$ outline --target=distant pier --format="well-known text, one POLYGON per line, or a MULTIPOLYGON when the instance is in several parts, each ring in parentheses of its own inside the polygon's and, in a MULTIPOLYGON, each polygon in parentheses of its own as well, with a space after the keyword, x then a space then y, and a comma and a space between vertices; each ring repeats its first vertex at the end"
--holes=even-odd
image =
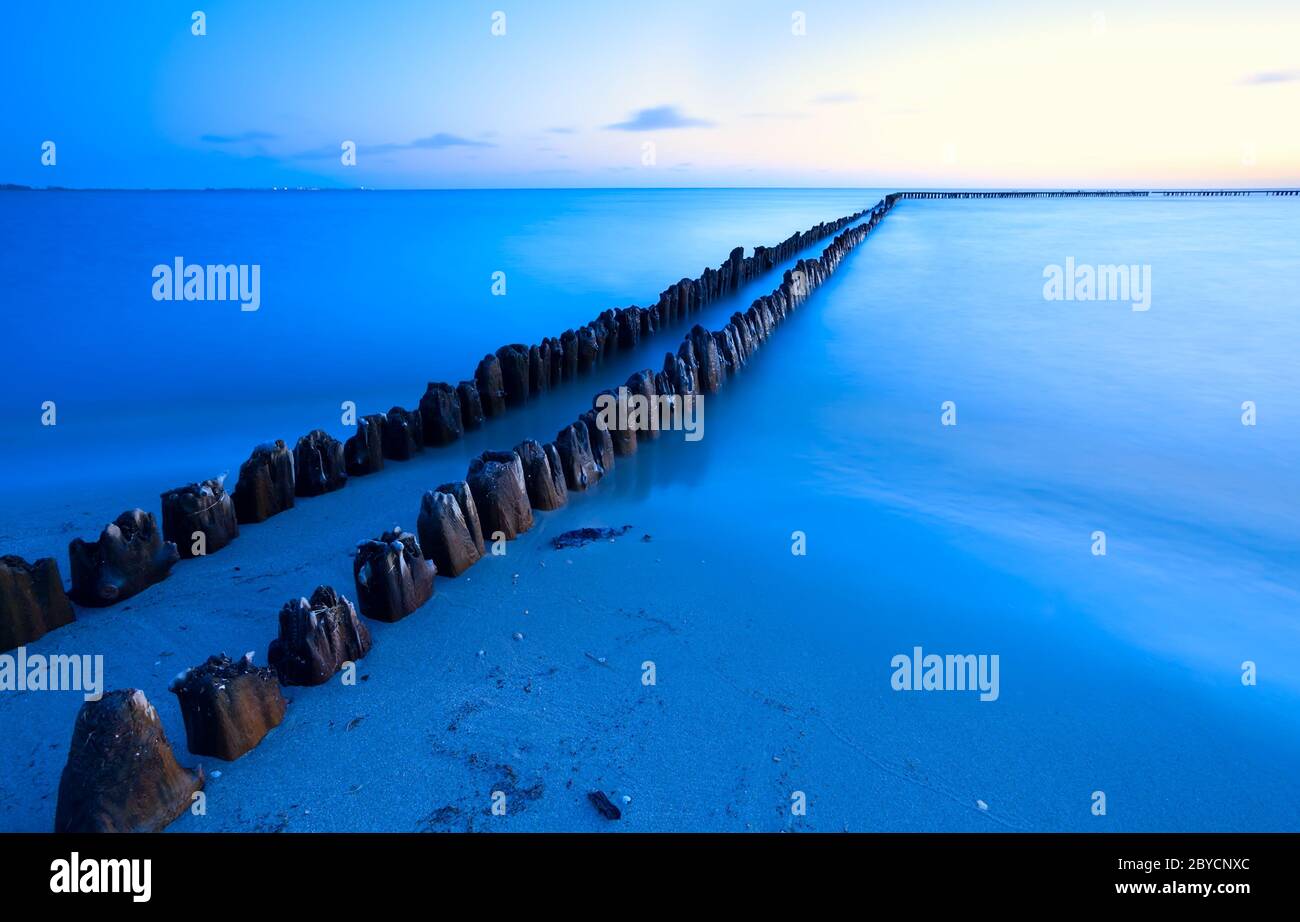
POLYGON ((962 191, 958 190, 940 191, 910 191, 895 193, 891 198, 906 199, 959 199, 982 198, 1052 198, 1075 197, 1240 197, 1257 196, 1300 196, 1300 189, 1237 190, 1233 189, 1188 189, 1184 190, 1050 190, 962 191))

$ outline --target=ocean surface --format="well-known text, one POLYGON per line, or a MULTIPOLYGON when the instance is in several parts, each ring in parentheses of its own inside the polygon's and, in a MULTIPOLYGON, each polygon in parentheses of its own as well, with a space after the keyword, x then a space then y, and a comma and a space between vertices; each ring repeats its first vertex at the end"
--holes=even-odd
POLYGON ((879 201, 880 191, 535 191, 331 192, 11 192, 0 196, 0 223, 11 243, 0 251, 0 275, 17 322, 10 325, 1 414, 11 441, 0 462, 0 489, 24 489, 34 481, 81 481, 89 461, 105 480, 146 475, 168 487, 229 468, 233 474, 255 443, 321 427, 342 434, 340 404, 351 399, 361 415, 416 404, 428 381, 471 379, 480 357, 508 342, 532 343, 588 321, 611 307, 652 304, 666 286, 724 261, 733 246, 777 243, 791 233, 879 201), (153 269, 181 258, 185 264, 260 266, 260 307, 242 312, 237 302, 155 300, 153 269), (39 426, 45 400, 57 405, 57 427, 39 426), (504 273, 504 295, 494 294, 495 273, 504 273))
MULTIPOLYGON (((1300 364, 1298 205, 1289 199, 903 201, 726 389, 706 402, 702 441, 666 434, 511 545, 506 559, 486 559, 402 623, 378 626, 360 686, 292 690, 289 717, 259 748, 230 766, 189 756, 168 679, 214 652, 266 651, 280 603, 326 581, 353 595, 347 549, 398 521, 412 529, 421 490, 460 476, 473 453, 552 434, 634 369, 658 366, 686 330, 675 327, 580 383, 557 390, 464 439, 244 530, 239 540, 118 607, 89 613, 31 646, 32 652, 106 653, 109 687, 145 688, 183 762, 211 769, 208 816, 182 816, 175 830, 601 829, 584 793, 599 786, 625 807, 620 828, 647 830, 1300 830, 1300 364), (999 655, 1000 695, 893 690, 893 656, 924 653, 999 655), (1150 305, 1043 299, 1044 267, 1075 262, 1150 266, 1150 305), (548 539, 572 527, 632 525, 620 539, 557 552, 548 539), (489 814, 494 790, 511 799, 506 818, 489 814), (1242 426, 1243 401, 1254 401, 1258 424, 1242 426), (805 534, 807 555, 791 554, 794 532, 805 534), (1258 684, 1242 684, 1244 662, 1255 663, 1258 684)), ((677 190, 378 193, 0 193, 7 333, 0 552, 66 558, 66 543, 175 485, 237 468, 254 443, 322 427, 342 437, 339 402, 354 399, 362 413, 415 405, 426 381, 467 378, 485 351, 562 332, 613 306, 651 303, 665 285, 746 248, 874 204, 882 190, 677 190), (262 306, 153 301, 151 268, 179 256, 188 262, 261 264, 262 306), (40 426, 42 401, 57 402, 58 425, 40 426), (491 295, 494 271, 506 272, 507 296, 491 295)), ((48 829, 79 694, 0 693, 0 829, 48 829)), ((699 318, 711 328, 780 281, 776 271, 699 318)))

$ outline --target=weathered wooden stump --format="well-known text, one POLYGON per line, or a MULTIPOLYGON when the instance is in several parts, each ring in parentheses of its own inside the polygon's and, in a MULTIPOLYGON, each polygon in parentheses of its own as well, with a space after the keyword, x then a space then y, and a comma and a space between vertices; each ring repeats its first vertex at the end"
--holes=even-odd
POLYGON ((285 714, 286 704, 275 673, 270 668, 254 666, 251 652, 236 661, 224 654, 211 656, 206 662, 183 673, 175 678, 168 688, 177 696, 186 729, 188 749, 193 754, 233 761, 257 746, 269 731, 280 724, 285 714))
POLYGON ((104 529, 96 542, 74 539, 69 546, 72 585, 69 595, 78 604, 101 607, 115 604, 166 578, 180 556, 175 544, 163 541, 153 514, 138 509, 122 514, 104 529))
POLYGON ((178 765, 157 715, 142 691, 133 689, 110 692, 97 701, 86 702, 78 714, 67 759, 59 785, 54 828, 55 833, 114 832, 159 832, 191 806, 193 794, 204 786, 203 773, 187 771, 178 765))

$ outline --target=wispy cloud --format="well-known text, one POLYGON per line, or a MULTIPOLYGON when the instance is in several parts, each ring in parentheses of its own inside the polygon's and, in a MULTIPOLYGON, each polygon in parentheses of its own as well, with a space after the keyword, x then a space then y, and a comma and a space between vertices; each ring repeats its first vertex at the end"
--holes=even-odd
POLYGON ((547 132, 553 134, 560 134, 567 135, 575 133, 575 128, 564 126, 557 126, 546 129, 547 132))
POLYGON ((372 153, 380 153, 405 150, 437 150, 453 147, 493 147, 497 145, 484 141, 475 140, 449 133, 441 132, 432 135, 407 142, 386 143, 369 147, 359 146, 359 152, 372 153))
POLYGON ((1293 82, 1300 80, 1300 70, 1286 70, 1282 71, 1268 71, 1258 72, 1247 76, 1240 81, 1240 85, 1264 85, 1293 82))
MULTIPOLYGON (((383 154, 411 150, 439 150, 456 147, 473 148, 491 148, 497 145, 486 141, 476 140, 449 133, 440 132, 432 135, 404 142, 389 142, 372 145, 357 145, 357 151, 359 155, 383 154)), ((291 159, 325 159, 339 156, 339 149, 338 145, 327 145, 321 148, 300 152, 294 155, 291 159)))
POLYGON ((685 116, 674 106, 667 105, 637 110, 628 120, 604 126, 608 129, 628 131, 648 131, 695 127, 712 127, 714 123, 706 120, 685 116))
POLYGON ((279 136, 269 132, 253 130, 231 135, 205 134, 200 137, 201 142, 216 144, 233 144, 238 143, 271 140, 275 139, 279 136))

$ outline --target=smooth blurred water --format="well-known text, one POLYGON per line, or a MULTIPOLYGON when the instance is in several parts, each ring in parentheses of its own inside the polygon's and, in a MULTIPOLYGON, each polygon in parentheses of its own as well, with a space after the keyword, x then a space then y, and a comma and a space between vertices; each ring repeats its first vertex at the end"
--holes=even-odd
MULTIPOLYGON (((821 428, 808 485, 830 496, 866 498, 953 526, 1030 539, 1037 548, 1088 549, 1094 529, 1107 532, 1108 564, 1148 575, 1133 591, 1159 596, 1183 574, 1218 578, 1228 596, 1185 626, 1169 615, 1181 646, 1211 654, 1226 628, 1241 619, 1229 587, 1246 585, 1277 603, 1251 613, 1252 624, 1276 617, 1284 649, 1293 651, 1300 564, 1300 364, 1300 318, 1292 284, 1300 273, 1300 209, 1289 199, 927 200, 896 208, 845 284, 862 285, 861 307, 825 315, 840 321, 806 359, 808 377, 784 413, 810 414, 821 428), (1044 301, 1042 268, 1071 257, 1079 263, 1150 265, 1151 309, 1135 313, 1124 303, 1044 301), (942 402, 957 403, 959 426, 937 426, 942 402), (1241 404, 1249 399, 1258 407, 1258 426, 1241 425, 1241 404)), ((650 303, 667 283, 719 262, 734 245, 772 244, 798 229, 872 204, 880 190, 542 190, 400 193, 88 192, 0 194, 0 223, 9 239, 0 256, 8 312, 0 484, 14 518, 42 519, 55 500, 92 506, 105 521, 119 509, 151 504, 166 487, 236 469, 254 443, 321 427, 345 438, 338 405, 354 399, 361 414, 416 404, 426 381, 469 378, 479 357, 506 342, 535 342, 620 304, 650 303), (262 266, 262 308, 247 314, 231 302, 154 302, 151 269, 177 256, 199 263, 256 263, 262 266), (44 400, 56 401, 58 426, 39 425, 44 400), (491 295, 492 272, 506 272, 507 296, 491 295)), ((21 540, 24 525, 11 519, 0 532, 21 540)), ((643 360, 675 347, 675 332, 643 360)))
MULTIPOLYGON (((790 747, 771 792, 806 786, 820 800, 811 829, 1295 830, 1300 819, 1300 497, 1295 478, 1300 452, 1300 322, 1292 281, 1300 275, 1300 206, 1285 200, 1154 201, 1150 200, 903 201, 740 377, 709 405, 707 437, 696 445, 664 440, 621 467, 610 487, 624 498, 604 519, 695 542, 672 559, 679 581, 634 603, 662 596, 699 613, 692 632, 697 700, 711 700, 712 758, 790 747), (931 653, 999 654, 1002 697, 990 704, 964 693, 897 693, 889 687, 891 657, 918 646, 931 653), (1117 303, 1044 301, 1042 269, 1069 256, 1081 263, 1152 265, 1152 302, 1145 313, 1117 303), (781 704, 770 725, 756 731, 745 698, 781 704), (1241 425, 1244 400, 1258 404, 1258 426, 1241 425), (1106 817, 1090 813, 1092 791, 1110 798, 1106 817), (794 531, 806 534, 807 557, 789 553, 794 531), (957 407, 957 426, 940 425, 945 400, 957 407), (1092 554, 1094 530, 1107 533, 1106 556, 1092 554), (1257 667, 1258 685, 1241 681, 1247 660, 1257 667)), ((677 767, 703 788, 716 780, 701 761, 685 757, 677 767)))
POLYGON ((874 205, 882 193, 868 190, 549 190, 385 192, 8 192, 0 194, 0 227, 6 229, 0 267, 10 317, 0 415, 6 439, 0 490, 22 492, 35 482, 66 488, 87 478, 126 484, 148 475, 163 488, 236 468, 254 444, 279 437, 291 440, 317 426, 340 433, 340 403, 352 399, 362 414, 416 404, 428 381, 469 379, 481 356, 508 342, 534 343, 586 322, 610 307, 653 303, 666 286, 724 261, 732 247, 776 244, 793 232, 874 205), (178 257, 187 263, 260 265, 261 308, 245 313, 233 302, 154 301, 152 269, 178 257), (44 401, 57 404, 57 427, 40 426, 44 401), (493 272, 505 272, 506 296, 492 295, 493 272))
MULTIPOLYGON (((1181 645, 1207 655, 1224 653, 1221 640, 1244 620, 1279 631, 1267 652, 1282 657, 1273 679, 1300 686, 1300 489, 1295 474, 1300 455, 1300 316, 1291 282, 1300 272, 1300 208, 1287 199, 1161 201, 1105 200, 919 202, 890 215, 890 235, 874 242, 852 282, 872 277, 860 310, 831 313, 844 322, 829 346, 833 378, 818 412, 828 424, 820 470, 836 492, 883 500, 956 527, 1031 541, 1038 551, 1079 552, 1077 579, 1105 582, 1108 567, 1133 574, 1132 591, 1162 601, 1146 618, 1167 618, 1181 645), (1069 257, 1092 264, 1150 264, 1153 301, 1145 313, 1120 303, 1044 301, 1042 267, 1069 257), (1168 598, 1212 579, 1221 590, 1213 600, 1195 591, 1194 612, 1168 612, 1168 598), (1104 560, 1091 557, 1089 534, 1106 531, 1109 552, 1104 560), (941 402, 958 405, 958 427, 936 426, 941 402), (1258 425, 1242 425, 1244 401, 1257 404, 1258 425), (848 450, 863 454, 852 468, 839 462, 848 450), (1243 611, 1246 594, 1260 602, 1243 611)), ((1130 626, 1138 634, 1160 629, 1149 623, 1130 626)))

